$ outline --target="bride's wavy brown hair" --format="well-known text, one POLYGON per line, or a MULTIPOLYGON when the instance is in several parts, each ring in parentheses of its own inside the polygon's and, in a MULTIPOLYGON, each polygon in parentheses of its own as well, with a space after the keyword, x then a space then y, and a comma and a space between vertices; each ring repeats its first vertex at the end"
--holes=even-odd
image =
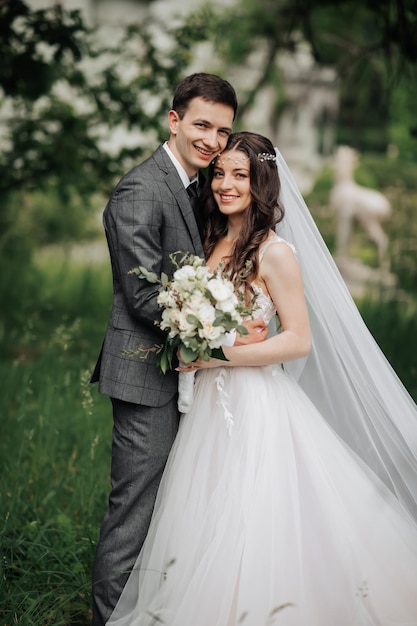
MULTIPOLYGON (((258 250, 260 246, 267 238, 270 230, 274 228, 284 217, 284 210, 278 199, 280 191, 280 182, 275 160, 262 160, 262 154, 275 156, 275 150, 270 140, 263 136, 252 132, 238 132, 230 135, 223 153, 232 150, 243 151, 249 158, 251 204, 243 215, 243 223, 239 234, 234 243, 230 256, 226 261, 226 269, 235 279, 247 266, 247 262, 251 263, 252 270, 245 287, 250 290, 249 279, 253 280, 257 276, 259 268, 258 250)), ((206 259, 210 257, 216 244, 227 232, 228 218, 220 212, 211 190, 211 184, 216 163, 216 158, 210 165, 202 200, 205 222, 204 252, 206 259)))

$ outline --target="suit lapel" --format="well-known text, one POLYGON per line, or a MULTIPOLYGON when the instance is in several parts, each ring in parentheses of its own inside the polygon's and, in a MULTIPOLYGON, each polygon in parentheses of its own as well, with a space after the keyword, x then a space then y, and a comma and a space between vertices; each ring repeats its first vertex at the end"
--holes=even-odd
POLYGON ((187 228, 190 234, 194 247, 194 253, 204 258, 204 254, 201 239, 189 198, 188 194, 174 166, 163 147, 161 145, 154 154, 155 161, 159 167, 165 174, 165 181, 172 194, 175 198, 184 219, 187 228))

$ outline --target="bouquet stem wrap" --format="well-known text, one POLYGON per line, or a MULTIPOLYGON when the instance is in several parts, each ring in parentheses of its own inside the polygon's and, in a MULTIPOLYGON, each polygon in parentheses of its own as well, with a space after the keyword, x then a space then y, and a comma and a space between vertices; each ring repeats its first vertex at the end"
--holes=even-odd
POLYGON ((181 413, 187 413, 190 409, 192 404, 194 392, 195 372, 180 372, 178 379, 178 408, 181 413))

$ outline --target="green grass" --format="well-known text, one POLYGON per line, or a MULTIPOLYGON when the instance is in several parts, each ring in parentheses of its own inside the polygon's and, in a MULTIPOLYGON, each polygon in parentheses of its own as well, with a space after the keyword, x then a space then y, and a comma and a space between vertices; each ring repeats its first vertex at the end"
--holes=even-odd
POLYGON ((90 622, 90 602, 91 568, 98 531, 108 496, 111 429, 110 405, 88 381, 106 324, 110 295, 109 270, 69 268, 65 263, 40 268, 44 280, 40 283, 38 305, 21 329, 12 329, 7 342, 7 359, 0 360, 2 433, 0 441, 1 571, 0 576, 0 624, 6 626, 14 624, 35 625, 86 624, 90 622))
POLYGON ((77 366, 70 370, 44 360, 36 363, 36 371, 30 371, 20 387, 16 368, 9 377, 8 391, 10 398, 18 396, 18 401, 8 403, 1 452, 2 463, 1 498, 3 524, 0 533, 2 557, 2 583, 0 613, 4 624, 88 624, 90 571, 99 523, 104 510, 108 488, 108 466, 110 455, 109 414, 98 402, 95 407, 77 366))
MULTIPOLYGON (((36 269, 37 288, 29 301, 23 299, 19 316, 5 318, 14 320, 3 335, 0 363, 2 434, 0 438, 0 626, 19 624, 26 626, 83 626, 90 623, 90 578, 95 546, 108 495, 111 433, 111 414, 109 400, 98 395, 96 387, 87 383, 100 346, 110 308, 111 290, 109 264, 88 267, 66 262, 62 259, 42 260, 36 269)), ((417 326, 415 308, 399 303, 370 301, 360 304, 365 320, 410 391, 417 399, 415 346, 417 342, 417 326)))

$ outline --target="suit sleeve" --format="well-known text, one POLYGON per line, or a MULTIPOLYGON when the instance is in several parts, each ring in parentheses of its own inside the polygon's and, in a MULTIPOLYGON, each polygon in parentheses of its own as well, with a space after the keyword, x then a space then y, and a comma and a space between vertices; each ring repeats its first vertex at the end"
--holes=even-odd
POLYGON ((129 270, 142 266, 160 276, 162 268, 162 241, 161 236, 163 225, 163 203, 162 194, 164 183, 157 184, 153 181, 147 181, 137 177, 124 178, 120 183, 105 212, 105 225, 114 271, 114 288, 120 290, 130 315, 156 330, 154 321, 160 319, 161 311, 157 303, 158 286, 138 277, 134 274, 128 274, 129 270))

